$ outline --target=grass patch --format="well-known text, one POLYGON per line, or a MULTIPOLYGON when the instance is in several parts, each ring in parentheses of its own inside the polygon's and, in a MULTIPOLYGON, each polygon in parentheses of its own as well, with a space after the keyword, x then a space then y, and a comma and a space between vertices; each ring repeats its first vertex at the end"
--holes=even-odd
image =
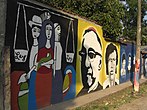
POLYGON ((133 88, 131 87, 125 89, 114 94, 108 96, 101 99, 99 99, 95 101, 85 105, 77 108, 72 110, 112 110, 116 109, 117 110, 120 106, 124 104, 129 103, 135 99, 139 98, 143 96, 147 95, 147 82, 146 82, 142 84, 140 84, 140 90, 138 94, 134 96, 132 93, 133 92, 133 88))

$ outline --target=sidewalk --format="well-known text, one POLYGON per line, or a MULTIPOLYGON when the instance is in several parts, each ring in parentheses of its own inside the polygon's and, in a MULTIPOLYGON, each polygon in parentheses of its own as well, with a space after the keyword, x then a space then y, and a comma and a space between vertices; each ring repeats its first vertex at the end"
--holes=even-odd
MULTIPOLYGON (((129 87, 133 85, 132 84, 129 80, 128 82, 122 84, 109 88, 108 88, 104 90, 97 91, 92 93, 77 97, 77 98, 70 100, 66 101, 53 105, 52 105, 48 107, 46 107, 40 110, 69 110, 77 108, 75 107, 79 107, 81 106, 89 103, 98 99, 100 99, 104 97, 108 97, 106 96, 116 93, 129 87)), ((147 81, 147 79, 141 79, 140 81, 140 85, 141 84, 147 81)), ((146 100, 147 103, 147 100, 145 99, 142 100, 146 100)), ((139 110, 141 109, 136 109, 139 110)), ((121 110, 123 110, 122 108, 121 110)), ((126 110, 125 108, 124 110, 126 110)), ((129 108, 128 110, 130 110, 129 108)))
POLYGON ((130 103, 125 104, 120 107, 118 107, 120 108, 116 110, 147 110, 147 95, 143 96, 141 98, 137 99, 136 99, 130 103))

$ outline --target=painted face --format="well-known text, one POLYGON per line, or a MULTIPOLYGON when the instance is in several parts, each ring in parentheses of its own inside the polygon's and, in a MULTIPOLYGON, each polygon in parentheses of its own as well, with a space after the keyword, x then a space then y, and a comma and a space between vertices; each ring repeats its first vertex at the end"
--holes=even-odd
POLYGON ((145 60, 145 70, 147 73, 147 57, 145 60))
POLYGON ((115 50, 109 55, 108 60, 108 71, 110 79, 110 80, 114 80, 115 79, 116 65, 116 51, 115 50))
POLYGON ((61 26, 59 24, 55 29, 55 41, 60 41, 61 30, 61 26))
POLYGON ((131 57, 129 55, 128 62, 128 69, 130 72, 131 68, 131 57))
POLYGON ((46 35, 47 39, 50 39, 52 35, 52 27, 49 23, 47 26, 46 24, 46 35))
POLYGON ((125 67, 126 65, 126 60, 124 58, 122 62, 121 75, 125 75, 126 73, 125 67))
POLYGON ((32 29, 32 34, 33 38, 38 38, 40 34, 40 28, 36 26, 35 25, 32 29))
POLYGON ((46 19, 50 19, 51 16, 49 12, 45 12, 46 19))
MULTIPOLYGON (((87 32, 84 36, 83 46, 81 52, 80 50, 80 55, 82 56, 84 61, 81 62, 81 64, 82 74, 87 75, 85 76, 86 80, 84 79, 81 80, 85 80, 86 84, 89 88, 92 86, 96 88, 97 88, 99 79, 99 75, 102 63, 102 52, 100 44, 97 39, 97 38, 96 34, 93 31, 87 32), (83 64, 84 67, 82 67, 83 64)), ((81 76, 85 77, 83 75, 81 76)))
POLYGON ((125 69, 126 62, 125 59, 122 61, 122 68, 125 69))

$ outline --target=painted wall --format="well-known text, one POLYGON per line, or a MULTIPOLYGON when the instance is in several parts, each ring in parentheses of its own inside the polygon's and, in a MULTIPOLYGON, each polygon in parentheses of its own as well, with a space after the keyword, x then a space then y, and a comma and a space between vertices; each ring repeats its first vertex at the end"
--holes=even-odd
POLYGON ((78 31, 78 39, 77 58, 77 65, 76 67, 78 68, 76 72, 77 74, 76 79, 77 77, 77 94, 80 95, 91 92, 95 90, 106 89, 104 88, 109 87, 116 84, 119 84, 119 56, 120 48, 119 44, 115 43, 107 42, 104 40, 102 31, 101 27, 91 23, 79 19, 78 22, 78 31), (113 74, 112 78, 113 80, 113 84, 110 84, 109 79, 110 75, 108 71, 107 73, 106 70, 107 66, 105 60, 109 59, 106 56, 106 48, 111 44, 113 44, 113 46, 110 46, 108 50, 112 48, 113 50, 113 51, 108 54, 113 53, 110 59, 111 61, 112 59, 112 65, 111 63, 113 69, 112 70, 112 74, 113 74), (114 61, 115 63, 117 59, 117 63, 113 64, 114 61), (114 45, 115 48, 113 48, 114 45), (116 55, 117 53, 117 57, 116 55))
POLYGON ((128 80, 132 80, 134 68, 135 62, 135 52, 136 54, 135 45, 133 44, 129 44, 130 43, 126 44, 121 44, 120 55, 120 83, 126 82, 128 80))
POLYGON ((10 0, 12 1, 8 1, 7 12, 6 32, 5 45, 10 46, 11 50, 11 63, 12 67, 11 72, 11 94, 12 92, 11 102, 12 110, 33 110, 38 109, 44 107, 48 105, 57 103, 74 98, 81 95, 93 92, 97 90, 105 89, 109 87, 114 86, 129 80, 133 73, 132 71, 128 71, 128 66, 130 62, 132 68, 135 49, 133 44, 128 44, 124 45, 119 43, 106 41, 103 37, 102 27, 91 22, 85 20, 81 18, 64 13, 56 10, 49 7, 39 5, 39 6, 29 2, 21 2, 14 0, 10 0), (123 62, 122 61, 124 53, 126 63, 125 70, 125 74, 120 75, 123 62), (131 56, 131 61, 129 62, 129 56, 131 56))
POLYGON ((142 72, 146 78, 147 76, 147 54, 144 54, 142 60, 142 72))

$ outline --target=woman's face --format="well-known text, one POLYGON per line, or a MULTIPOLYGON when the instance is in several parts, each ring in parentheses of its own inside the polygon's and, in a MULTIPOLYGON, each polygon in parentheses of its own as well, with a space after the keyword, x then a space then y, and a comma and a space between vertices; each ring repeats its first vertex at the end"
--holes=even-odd
POLYGON ((40 28, 36 26, 35 25, 32 29, 32 34, 33 38, 38 38, 40 34, 40 28))
POLYGON ((56 41, 60 41, 61 29, 60 25, 58 25, 55 29, 55 35, 56 33, 55 40, 56 41))
POLYGON ((46 27, 46 35, 47 39, 50 39, 52 35, 52 26, 49 24, 47 24, 46 27))

